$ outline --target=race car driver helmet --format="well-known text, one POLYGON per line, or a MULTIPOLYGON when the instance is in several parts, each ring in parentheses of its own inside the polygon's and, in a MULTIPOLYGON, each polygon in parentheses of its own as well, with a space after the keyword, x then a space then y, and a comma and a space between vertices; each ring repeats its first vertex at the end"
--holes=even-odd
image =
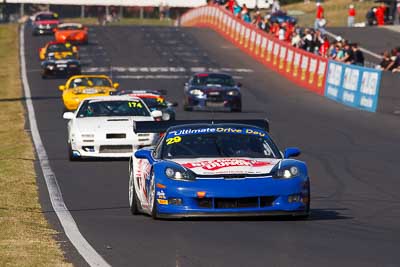
POLYGON ((72 83, 72 87, 75 88, 81 86, 83 86, 83 80, 81 78, 77 78, 75 79, 74 79, 72 83))

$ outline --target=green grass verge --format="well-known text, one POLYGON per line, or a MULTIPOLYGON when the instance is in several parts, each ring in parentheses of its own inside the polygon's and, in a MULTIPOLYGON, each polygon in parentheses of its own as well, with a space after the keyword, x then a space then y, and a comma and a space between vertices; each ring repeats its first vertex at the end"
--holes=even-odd
MULTIPOLYGON (((364 22, 366 21, 365 17, 367 12, 371 7, 375 5, 380 5, 370 1, 365 0, 362 2, 350 0, 327 0, 323 1, 322 0, 326 19, 328 23, 327 26, 330 27, 347 26, 347 22, 348 8, 350 4, 354 4, 356 11, 356 22, 364 22)), ((311 27, 314 25, 316 9, 315 1, 310 1, 310 3, 306 4, 304 2, 293 4, 285 5, 281 8, 290 13, 303 13, 300 15, 293 15, 299 19, 299 25, 307 27, 311 27)))
MULTIPOLYGON (((175 20, 167 20, 153 19, 147 18, 143 19, 137 18, 123 18, 118 21, 112 22, 106 25, 139 25, 160 26, 172 26, 174 21, 175 20)), ((98 21, 97 18, 91 17, 87 17, 89 18, 66 18, 61 20, 64 22, 74 22, 81 23, 87 25, 98 25, 98 21)))
POLYGON ((0 135, 0 259, 0 266, 71 266, 65 262, 64 257, 59 245, 54 238, 56 231, 50 228, 42 212, 38 199, 38 188, 36 184, 34 165, 35 155, 29 134, 24 130, 25 118, 25 112, 21 101, 22 93, 19 64, 18 41, 18 24, 0 25, 0 135))

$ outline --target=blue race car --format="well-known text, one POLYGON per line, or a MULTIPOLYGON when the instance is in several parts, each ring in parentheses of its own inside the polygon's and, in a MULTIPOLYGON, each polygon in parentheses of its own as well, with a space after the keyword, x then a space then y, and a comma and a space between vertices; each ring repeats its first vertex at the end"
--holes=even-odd
POLYGON ((204 73, 198 73, 192 76, 188 82, 184 85, 184 110, 189 111, 195 110, 218 111, 227 111, 240 112, 242 108, 241 94, 240 90, 241 84, 235 82, 232 76, 224 73, 212 73, 206 72, 204 73))
POLYGON ((236 121, 204 121, 203 122, 177 121, 145 122, 136 122, 135 132, 165 132, 155 147, 138 149, 130 159, 129 168, 129 203, 132 214, 146 213, 155 218, 174 218, 208 216, 252 216, 279 215, 307 217, 310 210, 310 185, 306 163, 290 158, 300 155, 298 148, 288 148, 282 154, 267 132, 269 126, 264 120, 236 121))

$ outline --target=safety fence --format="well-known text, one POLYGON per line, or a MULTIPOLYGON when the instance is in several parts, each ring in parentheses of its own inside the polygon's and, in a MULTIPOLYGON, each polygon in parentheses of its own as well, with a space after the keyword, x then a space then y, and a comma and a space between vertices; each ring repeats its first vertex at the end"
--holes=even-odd
POLYGON ((328 59, 294 47, 289 43, 279 40, 273 36, 261 30, 254 25, 245 22, 233 16, 234 15, 222 7, 211 5, 207 5, 186 12, 180 19, 180 25, 185 26, 208 27, 214 29, 241 49, 266 66, 291 80, 297 84, 318 94, 347 105, 369 111, 376 112, 381 75, 380 71, 372 69, 352 66, 328 60, 328 59))

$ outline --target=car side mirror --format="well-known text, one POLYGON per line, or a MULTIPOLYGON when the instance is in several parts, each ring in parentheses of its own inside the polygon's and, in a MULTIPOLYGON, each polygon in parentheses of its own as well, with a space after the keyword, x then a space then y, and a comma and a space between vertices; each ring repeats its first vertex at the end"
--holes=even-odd
POLYGON ((189 86, 189 83, 185 82, 184 85, 185 87, 189 86))
POLYGON ((170 107, 177 107, 178 105, 178 103, 176 102, 167 102, 167 106, 170 107))
POLYGON ((140 149, 138 150, 134 153, 134 156, 139 159, 147 159, 151 165, 154 161, 154 160, 152 156, 152 151, 148 149, 140 149))
POLYGON ((242 87, 242 83, 238 82, 237 85, 238 87, 242 87))
POLYGON ((72 112, 65 112, 63 115, 63 119, 70 120, 74 118, 74 113, 72 112))
POLYGON ((295 147, 293 147, 285 149, 284 154, 284 158, 287 159, 292 157, 296 157, 300 155, 301 153, 300 149, 299 149, 295 147))
POLYGON ((64 91, 66 89, 65 85, 61 85, 58 87, 60 91, 64 91))
POLYGON ((156 119, 158 118, 162 118, 162 111, 158 110, 155 110, 151 111, 151 116, 156 119))
POLYGON ((113 83, 113 87, 116 89, 120 87, 118 86, 121 84, 117 83, 113 83))

